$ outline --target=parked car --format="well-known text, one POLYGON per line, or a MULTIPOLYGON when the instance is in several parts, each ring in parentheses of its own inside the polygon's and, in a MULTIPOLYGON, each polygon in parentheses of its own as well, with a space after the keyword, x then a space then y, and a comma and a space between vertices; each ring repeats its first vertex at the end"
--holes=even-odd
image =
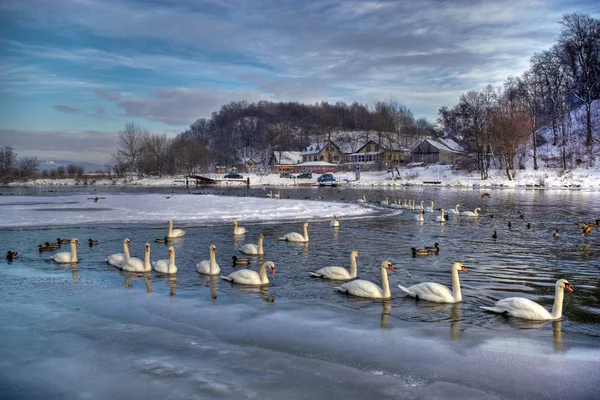
POLYGON ((231 172, 225 175, 224 178, 229 179, 243 179, 243 176, 239 174, 231 172))
POLYGON ((294 178, 294 176, 290 173, 282 173, 281 175, 280 173, 280 178, 294 178))
POLYGON ((334 176, 330 173, 324 173, 326 174, 322 174, 318 179, 318 182, 321 183, 332 182, 336 182, 336 180, 334 176))
POLYGON ((297 176, 298 179, 311 179, 312 177, 312 173, 306 172, 305 172, 298 175, 297 176))

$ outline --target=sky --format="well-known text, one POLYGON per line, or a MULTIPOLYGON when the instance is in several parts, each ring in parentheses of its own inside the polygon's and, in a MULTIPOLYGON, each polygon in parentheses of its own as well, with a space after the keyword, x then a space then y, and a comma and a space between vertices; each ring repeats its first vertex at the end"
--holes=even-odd
POLYGON ((371 103, 393 99, 405 104, 417 116, 435 121, 440 106, 453 106, 462 92, 501 84, 509 76, 524 73, 533 54, 551 47, 559 33, 562 14, 579 11, 600 18, 600 4, 595 1, 573 0, 562 1, 522 0, 484 1, 470 0, 458 1, 428 0, 419 1, 289 0, 244 1, 240 0, 5 0, 0 3, 0 146, 12 146, 19 156, 37 156, 40 160, 55 159, 106 163, 117 148, 117 133, 131 120, 152 132, 175 136, 199 118, 208 117, 228 101, 274 101, 371 103))

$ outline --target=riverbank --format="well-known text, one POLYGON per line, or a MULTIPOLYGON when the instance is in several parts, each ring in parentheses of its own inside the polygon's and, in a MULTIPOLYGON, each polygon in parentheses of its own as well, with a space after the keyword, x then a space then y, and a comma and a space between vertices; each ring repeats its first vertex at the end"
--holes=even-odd
MULTIPOLYGON (((518 170, 512 180, 508 179, 504 170, 491 170, 488 179, 482 180, 478 171, 453 170, 448 166, 429 166, 405 169, 401 169, 399 175, 396 171, 390 172, 361 172, 358 178, 354 172, 342 172, 334 174, 340 186, 358 186, 362 188, 389 186, 420 186, 502 188, 525 188, 529 187, 546 188, 577 188, 593 190, 600 190, 600 168, 579 168, 565 171, 560 169, 518 170)), ((160 187, 186 187, 186 178, 182 176, 170 176, 161 178, 150 177, 140 178, 97 178, 79 179, 75 178, 53 179, 35 179, 10 183, 9 186, 137 186, 160 187)), ((317 173, 310 179, 283 178, 276 174, 265 174, 249 173, 243 175, 244 179, 230 180, 226 179, 220 174, 202 174, 206 177, 217 180, 214 186, 249 185, 253 187, 272 186, 318 186, 317 173)), ((189 179, 187 183, 191 187, 195 187, 195 179, 189 179)))

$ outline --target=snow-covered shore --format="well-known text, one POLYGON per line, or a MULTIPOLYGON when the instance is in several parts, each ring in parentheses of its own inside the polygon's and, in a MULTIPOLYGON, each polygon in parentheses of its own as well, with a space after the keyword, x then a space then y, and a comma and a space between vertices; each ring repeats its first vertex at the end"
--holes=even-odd
MULTIPOLYGON (((581 168, 565 171, 560 169, 516 170, 514 180, 509 180, 503 170, 491 170, 487 180, 482 180, 478 171, 469 172, 461 170, 453 170, 448 166, 428 166, 400 170, 400 175, 395 172, 361 172, 359 181, 353 172, 342 172, 334 174, 339 183, 348 186, 358 186, 362 188, 389 186, 413 186, 432 185, 444 187, 470 187, 491 188, 495 187, 512 188, 538 187, 543 188, 580 188, 592 190, 600 190, 600 168, 581 168)), ((140 179, 135 178, 131 179, 120 178, 116 179, 69 179, 34 179, 27 181, 12 182, 8 186, 135 186, 158 187, 185 187, 185 179, 180 175, 160 178, 149 177, 140 179)), ((304 186, 317 185, 318 174, 314 175, 312 179, 281 178, 278 174, 263 174, 249 173, 244 175, 244 180, 229 180, 223 179, 223 175, 211 174, 205 174, 206 177, 218 180, 217 186, 247 185, 246 178, 250 178, 250 186, 304 186)), ((195 184, 195 180, 189 180, 190 187, 195 184)))

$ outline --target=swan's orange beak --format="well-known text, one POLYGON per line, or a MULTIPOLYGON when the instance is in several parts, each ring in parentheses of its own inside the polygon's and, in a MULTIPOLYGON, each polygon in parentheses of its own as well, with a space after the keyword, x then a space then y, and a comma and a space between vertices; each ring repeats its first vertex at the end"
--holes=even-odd
POLYGON ((573 290, 570 284, 566 283, 568 284, 565 284, 565 287, 568 291, 573 292, 573 290))
POLYGON ((275 273, 275 268, 271 268, 271 272, 273 276, 275 273))
POLYGON ((171 255, 172 253, 172 252, 170 249, 168 252, 169 257, 171 255))
POLYGON ((468 273, 468 271, 463 265, 461 268, 461 271, 468 273))
POLYGON ((395 270, 392 264, 391 266, 390 264, 389 269, 393 272, 395 272, 395 270))
POLYGON ((79 245, 79 241, 77 240, 74 242, 78 245, 79 245))
POLYGON ((355 256, 360 257, 360 253, 356 253, 358 254, 355 256))

